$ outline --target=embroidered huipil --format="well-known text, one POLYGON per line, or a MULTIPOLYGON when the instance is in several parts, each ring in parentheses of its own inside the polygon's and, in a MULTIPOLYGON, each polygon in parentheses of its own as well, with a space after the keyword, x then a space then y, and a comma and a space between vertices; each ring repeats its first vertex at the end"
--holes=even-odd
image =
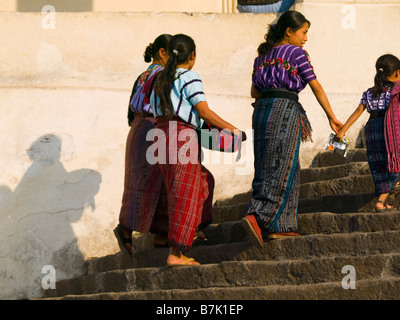
POLYGON ((392 86, 385 86, 382 93, 378 96, 377 97, 373 97, 372 88, 369 89, 363 93, 360 103, 361 104, 365 106, 368 112, 375 111, 386 111, 389 106, 390 99, 392 86))
POLYGON ((163 70, 162 66, 158 64, 154 64, 149 66, 149 68, 138 77, 133 87, 130 100, 130 109, 134 112, 143 112, 152 113, 152 109, 151 111, 149 96, 152 88, 152 84, 155 76, 159 71, 163 70))
POLYGON ((309 82, 316 79, 313 67, 312 67, 308 53, 300 47, 288 44, 272 48, 266 55, 259 56, 255 59, 254 63, 252 79, 253 84, 256 90, 261 91, 266 88, 279 88, 297 92, 297 93, 303 90, 309 82))
MULTIPOLYGON (((186 122, 198 128, 202 127, 204 120, 200 118, 197 111, 194 107, 198 102, 206 101, 202 82, 199 76, 196 72, 182 68, 178 68, 176 71, 175 80, 172 85, 171 95, 171 99, 174 111, 174 114, 186 122)), ((151 95, 150 101, 153 112, 155 116, 163 116, 159 104, 159 100, 153 91, 151 95)))

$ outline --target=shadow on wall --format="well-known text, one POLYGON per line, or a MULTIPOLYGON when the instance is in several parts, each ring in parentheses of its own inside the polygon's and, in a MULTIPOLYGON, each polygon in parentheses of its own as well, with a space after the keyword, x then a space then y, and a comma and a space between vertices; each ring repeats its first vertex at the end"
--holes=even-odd
POLYGON ((79 12, 92 11, 93 7, 92 0, 67 0, 69 1, 63 0, 17 0, 17 11, 22 12, 42 12, 42 8, 47 5, 53 6, 57 12, 79 12))
POLYGON ((90 207, 93 213, 95 209, 95 196, 98 192, 101 181, 101 173, 88 169, 83 169, 67 172, 60 161, 61 149, 61 140, 58 136, 51 134, 46 134, 35 140, 27 151, 28 156, 32 163, 13 192, 6 186, 0 186, 0 299, 26 299, 43 296, 42 280, 46 275, 41 273, 43 267, 49 265, 54 267, 57 281, 82 274, 84 263, 84 258, 78 247, 78 242, 71 224, 79 221, 86 208, 90 207))

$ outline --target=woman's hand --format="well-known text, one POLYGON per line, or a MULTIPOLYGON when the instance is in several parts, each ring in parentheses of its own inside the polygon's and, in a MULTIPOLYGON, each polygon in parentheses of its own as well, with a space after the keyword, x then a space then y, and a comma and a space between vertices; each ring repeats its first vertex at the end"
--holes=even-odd
POLYGON ((329 123, 332 129, 335 133, 337 135, 339 131, 343 126, 343 125, 338 119, 334 118, 333 119, 329 119, 329 123))
POLYGON ((337 133, 335 138, 337 139, 335 140, 341 141, 345 136, 346 131, 342 128, 342 129, 337 132, 339 133, 337 133))

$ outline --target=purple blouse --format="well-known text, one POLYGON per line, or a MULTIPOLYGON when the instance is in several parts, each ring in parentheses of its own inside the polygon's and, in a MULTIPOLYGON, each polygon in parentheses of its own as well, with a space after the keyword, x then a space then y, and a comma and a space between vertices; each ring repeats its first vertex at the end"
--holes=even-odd
POLYGON ((252 81, 256 90, 261 92, 266 88, 281 88, 297 92, 297 93, 303 90, 309 82, 316 79, 313 67, 312 67, 308 53, 303 49, 301 47, 287 44, 271 48, 270 52, 265 55, 257 57, 254 62, 252 81))
POLYGON ((388 109, 390 100, 390 96, 392 87, 390 86, 385 86, 382 93, 377 97, 373 97, 372 88, 369 89, 363 93, 360 103, 366 107, 368 112, 374 111, 378 111, 380 110, 385 111, 388 109))

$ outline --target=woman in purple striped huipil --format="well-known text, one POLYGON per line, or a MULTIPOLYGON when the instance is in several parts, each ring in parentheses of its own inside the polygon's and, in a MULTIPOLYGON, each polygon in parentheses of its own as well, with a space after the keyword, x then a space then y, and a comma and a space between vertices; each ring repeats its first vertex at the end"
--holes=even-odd
POLYGON ((297 216, 300 166, 299 161, 299 149, 301 141, 311 140, 311 128, 304 110, 298 101, 298 93, 309 84, 319 103, 325 112, 332 129, 337 132, 342 125, 336 118, 322 87, 316 78, 309 56, 302 48, 307 40, 307 33, 311 23, 300 13, 295 11, 286 11, 279 19, 276 25, 271 25, 265 37, 266 41, 258 47, 258 56, 255 60, 252 78, 251 96, 256 99, 253 115, 255 171, 252 187, 252 198, 249 204, 246 217, 241 220, 252 241, 263 246, 262 231, 265 231, 270 239, 274 239, 298 235, 297 224, 297 216))
POLYGON ((395 82, 400 80, 400 60, 389 53, 378 58, 375 65, 376 73, 374 80, 374 86, 363 93, 360 103, 356 110, 350 116, 338 133, 337 138, 342 139, 349 128, 361 115, 366 108, 370 115, 369 119, 364 128, 365 132, 367 148, 367 156, 370 169, 375 187, 375 195, 378 198, 375 207, 376 212, 385 212, 394 209, 386 201, 389 194, 399 181, 400 175, 397 173, 389 172, 388 167, 388 151, 386 146, 385 133, 385 116, 389 108, 392 91, 395 82))
POLYGON ((162 34, 146 47, 144 58, 145 62, 151 63, 147 70, 138 76, 133 86, 129 101, 128 114, 128 123, 130 127, 126 143, 124 188, 119 218, 119 225, 113 230, 122 252, 132 254, 132 232, 137 231, 143 233, 151 232, 156 234, 154 240, 155 244, 163 240, 168 232, 168 219, 165 187, 158 168, 148 163, 145 155, 150 143, 146 141, 146 136, 149 131, 155 128, 154 119, 149 102, 149 95, 155 75, 162 70, 168 60, 167 48, 168 42, 172 36, 168 34, 162 34))

